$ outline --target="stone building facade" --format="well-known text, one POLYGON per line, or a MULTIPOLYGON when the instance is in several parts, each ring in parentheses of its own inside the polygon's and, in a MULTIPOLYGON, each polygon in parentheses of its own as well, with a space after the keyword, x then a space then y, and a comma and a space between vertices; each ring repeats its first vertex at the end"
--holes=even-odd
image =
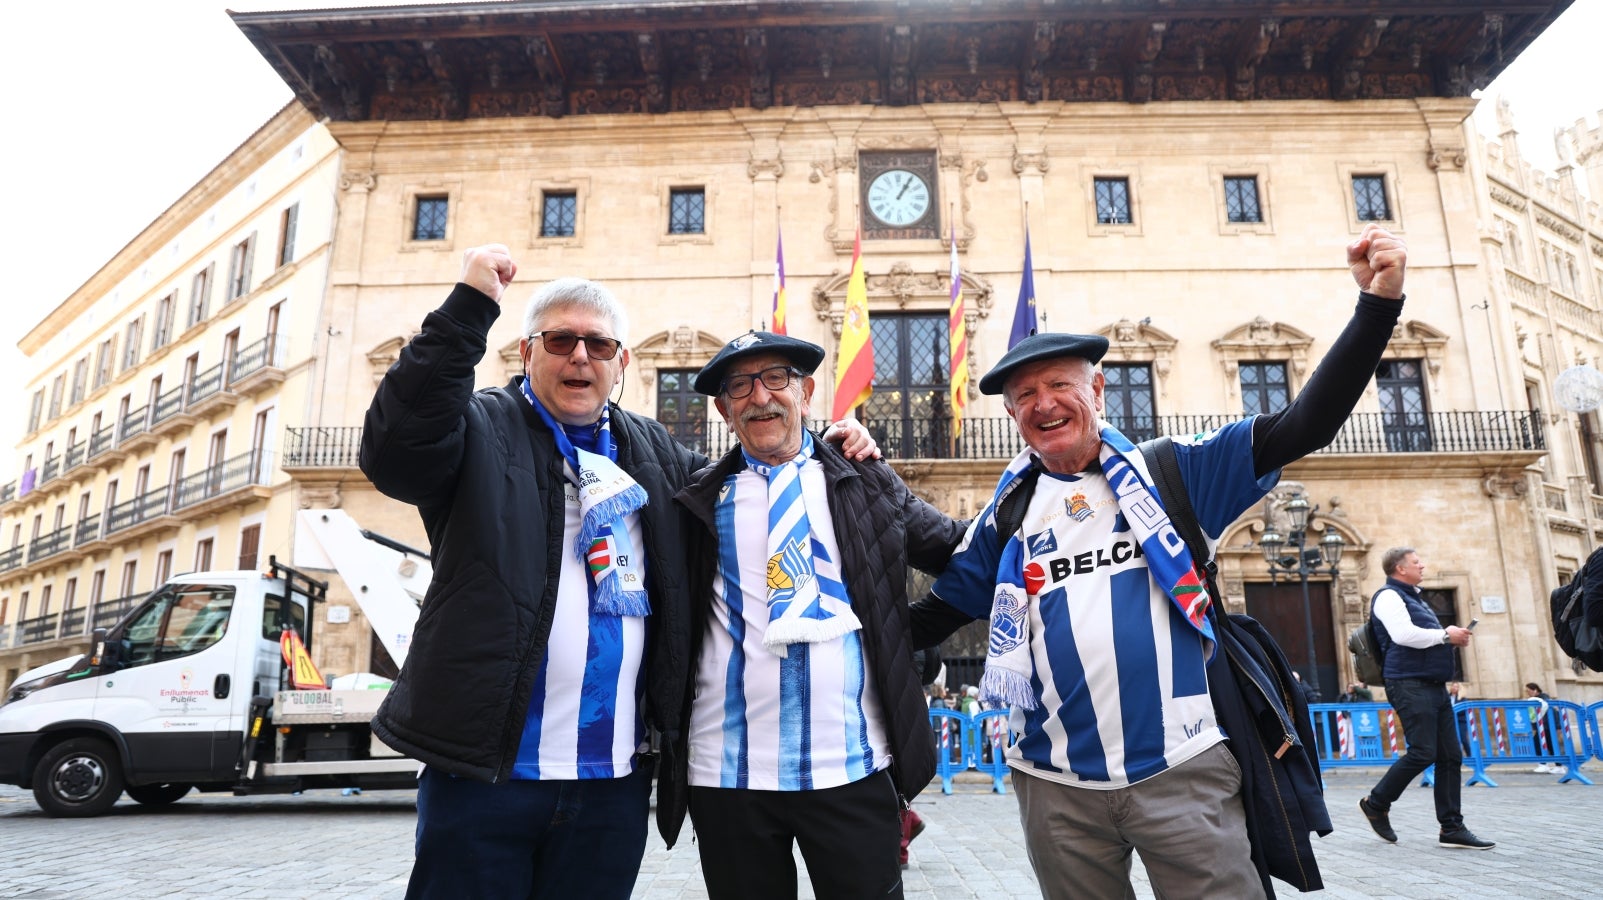
MULTIPOLYGON (((1386 547, 1415 544, 1430 565, 1426 586, 1447 619, 1482 619, 1463 666, 1474 696, 1516 696, 1525 680, 1556 684, 1558 697, 1603 698, 1603 678, 1572 674, 1553 646, 1545 615, 1546 592, 1583 557, 1603 503, 1582 451, 1597 436, 1544 400, 1563 361, 1596 356, 1601 233, 1595 210, 1534 179, 1465 127, 1469 96, 1564 8, 1484 3, 1453 16, 1288 17, 1271 4, 1231 4, 1164 18, 1135 3, 971 10, 860 3, 851 10, 754 2, 701 10, 649 2, 604 19, 585 4, 510 4, 503 15, 435 8, 238 14, 235 19, 322 123, 311 130, 334 149, 323 279, 291 344, 307 354, 283 386, 269 511, 287 532, 293 507, 339 505, 370 528, 421 545, 416 513, 375 493, 355 467, 354 449, 375 382, 454 283, 466 247, 504 242, 520 265, 510 310, 494 326, 478 380, 495 386, 517 372, 521 300, 546 279, 576 274, 605 281, 629 306, 632 357, 618 402, 656 415, 687 442, 721 453, 729 435, 687 381, 730 337, 771 323, 776 248, 783 237, 789 333, 825 345, 833 367, 855 234, 861 230, 877 365, 875 396, 861 413, 910 484, 953 516, 973 515, 1020 444, 999 402, 972 392, 961 436, 954 437, 945 397, 950 242, 956 241, 974 373, 983 373, 1005 352, 1028 237, 1041 327, 1108 334, 1109 417, 1133 435, 1192 432, 1282 404, 1304 384, 1353 309, 1344 249, 1370 220, 1396 231, 1410 246, 1407 305, 1376 378, 1335 445, 1288 468, 1274 497, 1230 528, 1219 550, 1226 605, 1261 616, 1331 696, 1352 676, 1344 636, 1365 615, 1386 547), (1339 534, 1345 549, 1336 575, 1321 566, 1306 585, 1266 562, 1262 536, 1287 531, 1286 503, 1297 493, 1316 506, 1306 541, 1339 534), (1525 204, 1524 240, 1556 236, 1577 262, 1568 288, 1532 262, 1505 270, 1494 188, 1525 204), (929 199, 893 209, 874 185, 907 182, 929 199)), ((359 618, 325 628, 321 663, 337 672, 374 667, 359 618)), ((46 505, 15 500, 0 528, 36 514, 46 505)), ((182 524, 151 535, 192 552, 182 524)), ((72 354, 66 350, 40 369, 39 386, 72 354)), ((815 413, 833 400, 822 377, 815 413)))

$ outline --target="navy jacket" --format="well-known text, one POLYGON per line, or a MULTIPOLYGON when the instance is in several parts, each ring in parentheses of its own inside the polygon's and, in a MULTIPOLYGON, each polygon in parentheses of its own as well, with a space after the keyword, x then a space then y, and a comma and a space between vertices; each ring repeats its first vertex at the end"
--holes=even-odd
POLYGON ((1419 628, 1440 630, 1442 626, 1434 611, 1423 601, 1420 589, 1389 577, 1385 586, 1372 595, 1370 614, 1386 680, 1403 679, 1418 679, 1441 682, 1454 680, 1455 658, 1452 646, 1446 643, 1424 648, 1410 648, 1394 642, 1380 619, 1374 616, 1375 603, 1381 594, 1389 590, 1395 592, 1403 601, 1412 623, 1419 628))

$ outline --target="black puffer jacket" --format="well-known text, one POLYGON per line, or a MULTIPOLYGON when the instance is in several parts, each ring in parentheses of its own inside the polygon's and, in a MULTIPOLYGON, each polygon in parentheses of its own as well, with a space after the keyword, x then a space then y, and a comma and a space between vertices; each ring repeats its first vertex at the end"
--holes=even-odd
MULTIPOLYGON (((831 515, 842 559, 842 569, 854 611, 862 623, 863 647, 883 709, 892 756, 891 776, 904 800, 911 800, 931 781, 935 772, 935 748, 910 640, 906 593, 908 564, 932 574, 942 571, 963 534, 965 524, 954 521, 914 495, 885 461, 852 463, 824 441, 813 442, 829 488, 831 515)), ((691 579, 692 671, 709 622, 718 555, 714 508, 724 479, 746 466, 738 447, 714 465, 696 474, 695 481, 675 498, 693 517, 687 541, 691 579)), ((664 746, 664 758, 658 772, 657 810, 659 831, 669 846, 675 842, 688 807, 688 738, 683 735, 664 746)), ((694 691, 693 670, 684 697, 681 721, 687 724, 694 691)))
MULTIPOLYGON (((550 638, 562 547, 562 461, 551 432, 520 393, 521 376, 505 387, 474 392, 474 368, 485 352, 487 334, 501 308, 481 293, 460 283, 442 306, 424 319, 423 327, 382 380, 364 423, 360 468, 383 494, 418 506, 432 547, 434 573, 402 672, 373 721, 373 731, 388 745, 433 767, 484 781, 506 781, 515 761, 533 686, 550 638)), ((676 737, 690 665, 682 513, 668 500, 707 459, 678 445, 658 423, 612 407, 611 428, 620 464, 652 498, 640 512, 647 555, 646 575, 653 612, 642 673, 647 723, 676 737)))

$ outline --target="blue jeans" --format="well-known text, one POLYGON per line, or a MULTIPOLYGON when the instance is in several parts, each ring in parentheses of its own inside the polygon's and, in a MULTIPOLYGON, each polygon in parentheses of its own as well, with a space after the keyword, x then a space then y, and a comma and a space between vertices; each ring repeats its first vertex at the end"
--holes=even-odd
POLYGON ((1384 812, 1401 796, 1411 782, 1429 766, 1435 764, 1434 793, 1436 815, 1445 832, 1464 827, 1461 812, 1461 747, 1452 703, 1442 682, 1413 679, 1399 679, 1386 682, 1387 697, 1402 722, 1407 749, 1405 754, 1396 761, 1370 793, 1369 800, 1373 807, 1384 812))
POLYGON ((621 778, 559 781, 509 781, 496 785, 452 776, 427 767, 419 781, 416 858, 406 896, 410 900, 437 898, 585 898, 589 900, 627 900, 638 874, 646 842, 652 762, 644 759, 633 774, 621 778))

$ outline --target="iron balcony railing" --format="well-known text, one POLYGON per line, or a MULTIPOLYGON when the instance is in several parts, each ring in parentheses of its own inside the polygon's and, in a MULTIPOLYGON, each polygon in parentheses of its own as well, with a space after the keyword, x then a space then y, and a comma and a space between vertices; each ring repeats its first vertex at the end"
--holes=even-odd
POLYGON ((137 602, 143 599, 144 595, 134 594, 111 600, 102 602, 95 607, 90 619, 89 626, 90 630, 101 628, 108 628, 115 624, 129 612, 137 602))
POLYGON ((57 633, 59 638, 67 638, 85 634, 84 627, 86 619, 86 611, 82 606, 72 609, 64 610, 61 614, 60 626, 57 633))
POLYGON ((68 547, 71 537, 72 528, 70 526, 57 529, 49 533, 32 539, 29 544, 28 553, 28 559, 30 563, 46 558, 60 552, 68 547))
POLYGON ((168 500, 170 492, 166 486, 148 491, 143 494, 112 506, 108 512, 105 531, 107 536, 147 520, 163 514, 167 511, 168 500))
POLYGON ((54 612, 28 619, 20 620, 18 624, 18 643, 23 645, 55 639, 57 635, 59 615, 54 612))
POLYGON ((188 405, 193 405, 219 391, 223 387, 224 369, 224 364, 221 362, 197 374, 191 382, 189 394, 188 405))
POLYGON ((282 467, 287 468, 357 467, 362 433, 362 426, 338 427, 287 428, 282 467))
POLYGON ((99 537, 101 514, 96 513, 79 520, 76 525, 74 535, 73 546, 78 547, 99 537))
POLYGON ((116 440, 116 427, 112 424, 106 424, 94 433, 89 440, 88 457, 92 459, 114 447, 116 440))
POLYGON ((239 350, 236 355, 228 379, 229 385, 267 367, 282 368, 282 349, 285 343, 282 337, 277 335, 269 335, 239 350))
POLYGON ((130 410, 121 422, 117 442, 121 444, 130 438, 146 431, 149 427, 148 416, 149 405, 130 410))
POLYGON ((184 477, 179 481, 174 500, 175 511, 205 500, 251 485, 268 485, 271 468, 266 462, 270 455, 267 451, 257 449, 214 465, 194 474, 184 477))
POLYGON ((0 553, 0 572, 10 571, 21 566, 26 548, 20 544, 0 553))
POLYGON ((87 442, 82 440, 69 446, 65 453, 65 459, 64 468, 69 471, 84 461, 87 442))
POLYGON ((17 494, 18 483, 15 480, 0 487, 0 503, 8 502, 16 498, 17 494))
POLYGON ((59 454, 45 460, 43 464, 38 482, 41 485, 55 478, 61 472, 61 457, 59 454))
POLYGON ((152 412, 151 421, 152 426, 165 420, 180 411, 183 405, 184 385, 180 384, 161 394, 157 398, 152 412))

